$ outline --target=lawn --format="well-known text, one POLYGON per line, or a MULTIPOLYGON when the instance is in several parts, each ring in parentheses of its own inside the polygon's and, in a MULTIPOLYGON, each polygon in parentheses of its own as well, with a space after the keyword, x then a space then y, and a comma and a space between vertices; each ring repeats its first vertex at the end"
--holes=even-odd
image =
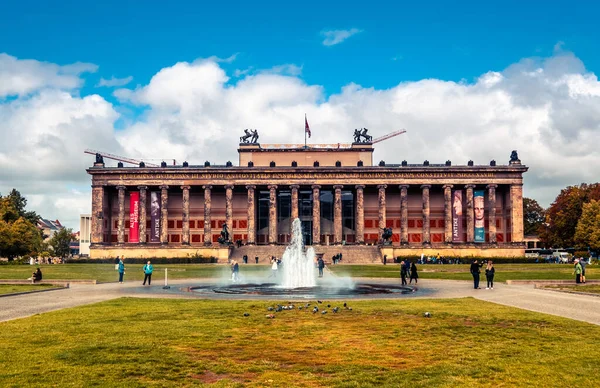
POLYGON ((57 386, 116 386, 139 387, 170 386, 199 386, 212 382, 218 387, 323 387, 448 387, 467 386, 490 387, 542 387, 597 386, 597 361, 600 356, 600 327, 594 325, 471 299, 370 301, 351 302, 352 311, 343 309, 340 313, 315 314, 305 309, 278 312, 273 320, 266 318, 268 302, 242 301, 169 300, 124 298, 87 306, 47 313, 23 319, 0 323, 0 386, 12 387, 57 386), (425 311, 431 312, 431 318, 422 317, 425 311))
MULTIPOLYGON (((572 265, 548 264, 497 264, 495 281, 501 282, 507 280, 536 279, 574 279, 572 265)), ((118 280, 118 274, 113 264, 61 264, 59 265, 40 265, 45 279, 95 279, 101 282, 113 282, 118 280)), ((169 279, 198 278, 218 278, 227 277, 230 273, 230 267, 226 265, 204 264, 156 264, 154 268, 153 282, 159 283, 164 280, 164 269, 168 267, 169 279)), ((399 264, 394 264, 382 265, 331 265, 327 267, 335 274, 341 276, 383 278, 399 278, 399 264)), ((420 278, 434 279, 470 280, 469 265, 449 265, 430 264, 418 266, 420 278)), ((0 270, 0 279, 24 279, 29 278, 35 267, 27 265, 1 265, 0 270)), ((240 271, 242 275, 268 277, 270 273, 270 265, 240 264, 240 271)), ((125 281, 142 281, 144 277, 141 264, 126 264, 125 281)), ((596 266, 588 266, 586 270, 588 279, 593 279, 598 271, 596 266)), ((485 278, 482 268, 482 279, 485 278)))
MULTIPOLYGON (((574 280, 573 270, 573 266, 569 264, 497 264, 495 267, 495 281, 500 282, 508 280, 538 280, 542 279, 553 280, 574 280)), ((399 278, 400 274, 399 264, 390 264, 386 265, 334 265, 327 267, 334 273, 341 276, 361 277, 384 278, 399 278)), ((427 264, 425 265, 417 265, 419 277, 427 279, 471 280, 472 277, 469 271, 470 265, 464 264, 427 264)), ((598 271, 597 266, 586 266, 586 276, 590 279, 594 278, 598 271)), ((485 275, 484 268, 481 268, 481 278, 485 281, 485 275)))
POLYGON ((8 285, 0 284, 0 295, 4 294, 8 294, 33 291, 48 289, 53 288, 60 288, 56 286, 49 284, 34 284, 12 285, 8 285))
MULTIPOLYGON (((561 290, 562 291, 571 291, 589 293, 596 294, 600 294, 600 285, 596 284, 582 284, 578 285, 549 285, 542 287, 544 288, 561 290)), ((586 270, 586 278, 587 276, 587 268, 586 270)))

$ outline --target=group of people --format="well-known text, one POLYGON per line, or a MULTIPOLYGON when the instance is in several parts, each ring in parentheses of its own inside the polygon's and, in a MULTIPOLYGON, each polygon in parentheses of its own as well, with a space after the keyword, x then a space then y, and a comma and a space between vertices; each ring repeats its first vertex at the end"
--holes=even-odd
POLYGON ((480 289, 479 285, 480 279, 480 272, 481 267, 485 264, 486 265, 485 272, 487 283, 486 289, 494 289, 493 286, 494 277, 495 273, 495 269, 491 260, 484 263, 483 260, 480 264, 476 258, 471 264, 470 269, 474 282, 474 289, 480 289))
POLYGON ((342 261, 343 256, 342 253, 338 253, 338 254, 332 256, 332 262, 333 264, 337 264, 342 261))
POLYGON ((416 263, 406 259, 401 261, 400 266, 400 272, 402 283, 402 285, 407 285, 407 276, 410 280, 408 281, 412 284, 413 279, 417 285, 418 281, 418 271, 416 265, 416 263))
POLYGON ((46 258, 35 258, 35 260, 32 256, 29 260, 29 264, 31 265, 48 264, 63 264, 64 260, 61 258, 50 258, 52 257, 46 258))
MULTIPOLYGON (((119 283, 123 283, 125 271, 124 256, 118 257, 118 255, 115 259, 115 270, 117 270, 119 275, 119 283)), ((147 281, 149 286, 151 285, 151 279, 153 272, 153 266, 149 260, 142 268, 144 274, 144 278, 143 285, 145 286, 147 281)))

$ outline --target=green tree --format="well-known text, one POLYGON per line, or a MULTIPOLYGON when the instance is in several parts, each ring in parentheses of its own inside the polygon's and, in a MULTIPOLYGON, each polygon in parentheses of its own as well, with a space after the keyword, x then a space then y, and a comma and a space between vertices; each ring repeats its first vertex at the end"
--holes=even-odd
POLYGON ((578 186, 570 186, 562 190, 555 200, 546 211, 546 227, 543 229, 540 237, 548 245, 556 248, 561 247, 566 248, 575 246, 575 230, 582 213, 583 204, 593 200, 600 200, 600 184, 586 184, 584 183, 578 186))
POLYGON ((543 224, 545 220, 545 211, 539 204, 536 200, 523 197, 524 217, 524 235, 538 235, 543 224))
POLYGON ((12 190, 6 197, 13 203, 14 207, 20 216, 23 217, 33 224, 36 225, 40 217, 36 212, 32 211, 27 211, 26 208, 27 203, 27 199, 21 195, 19 191, 13 188, 12 190))
POLYGON ((63 258, 67 257, 70 253, 70 242, 73 241, 73 234, 72 229, 68 228, 63 228, 54 234, 49 241, 49 243, 52 248, 53 254, 56 256, 63 258))
POLYGON ((576 242, 582 247, 589 247, 593 249, 600 248, 600 201, 592 200, 591 201, 583 205, 582 214, 579 220, 576 228, 575 237, 576 242))
POLYGON ((11 262, 14 258, 22 256, 36 256, 42 245, 42 239, 41 234, 37 226, 24 217, 20 215, 12 199, 9 196, 5 197, 0 197, 0 257, 7 257, 11 262))

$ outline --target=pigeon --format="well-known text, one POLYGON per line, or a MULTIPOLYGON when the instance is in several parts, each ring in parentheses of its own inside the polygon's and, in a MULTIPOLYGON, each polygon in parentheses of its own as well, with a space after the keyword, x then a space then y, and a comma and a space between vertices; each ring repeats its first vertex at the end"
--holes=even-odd
POLYGON ((317 301, 319 304, 324 303, 322 301, 319 300, 317 301))
POLYGON ((332 311, 335 313, 337 313, 339 311, 339 307, 334 307, 332 311))
POLYGON ((331 307, 329 303, 327 306, 329 309, 331 307))
POLYGON ((347 307, 347 303, 345 302, 344 301, 343 307, 347 307))
POLYGON ((315 313, 319 311, 318 307, 316 306, 315 306, 312 311, 314 312, 312 313, 315 313))
POLYGON ((431 318, 431 314, 428 312, 426 312, 422 315, 427 318, 431 318))
POLYGON ((321 312, 323 313, 321 314, 325 314, 328 312, 325 310, 321 312))
POLYGON ((249 313, 244 313, 243 315, 246 317, 250 315, 249 313))
POLYGON ((271 314, 268 314, 264 317, 271 319, 275 318, 275 315, 271 314))
POLYGON ((272 311, 275 309, 273 307, 269 306, 268 309, 268 311, 272 311))
POLYGON ((281 312, 283 310, 282 306, 277 305, 279 306, 274 310, 277 312, 281 312))
POLYGON ((300 310, 304 308, 302 306, 298 306, 299 311, 300 310))

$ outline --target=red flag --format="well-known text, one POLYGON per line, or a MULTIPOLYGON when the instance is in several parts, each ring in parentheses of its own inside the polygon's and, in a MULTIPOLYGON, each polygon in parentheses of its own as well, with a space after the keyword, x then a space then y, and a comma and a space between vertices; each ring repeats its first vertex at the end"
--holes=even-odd
POLYGON ((305 131, 308 135, 309 139, 311 137, 311 133, 309 125, 307 121, 306 114, 305 117, 305 131))

